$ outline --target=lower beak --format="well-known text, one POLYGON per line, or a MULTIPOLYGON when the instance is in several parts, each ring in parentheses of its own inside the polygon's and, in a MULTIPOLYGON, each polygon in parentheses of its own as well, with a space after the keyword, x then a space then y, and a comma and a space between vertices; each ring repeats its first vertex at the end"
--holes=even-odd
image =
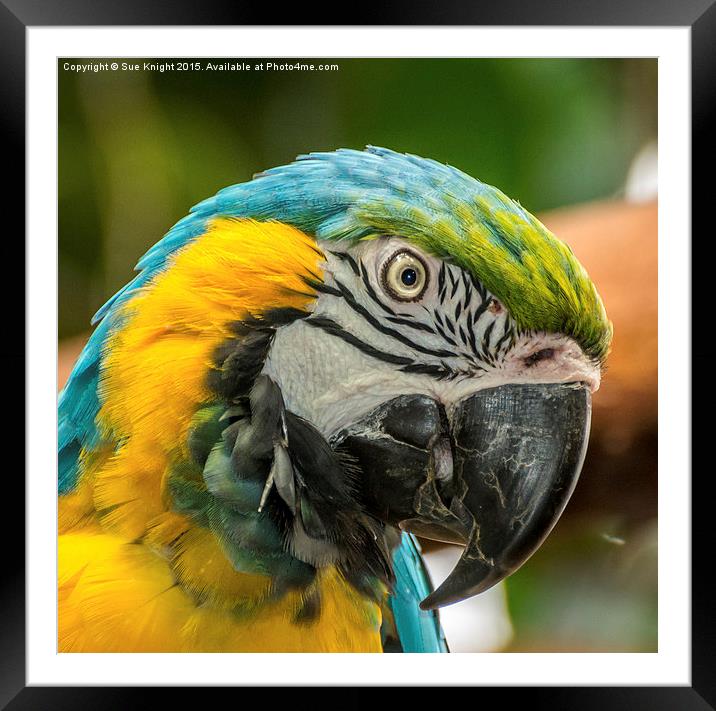
POLYGON ((442 584, 420 604, 423 609, 431 609, 454 603, 486 590, 518 569, 538 548, 555 525, 575 487, 586 452, 591 412, 591 396, 587 387, 578 383, 505 385, 480 391, 457 404, 449 419, 441 404, 423 395, 405 395, 389 401, 339 434, 334 444, 354 456, 361 466, 365 505, 369 511, 386 522, 427 538, 464 544, 465 548, 454 570, 442 584))

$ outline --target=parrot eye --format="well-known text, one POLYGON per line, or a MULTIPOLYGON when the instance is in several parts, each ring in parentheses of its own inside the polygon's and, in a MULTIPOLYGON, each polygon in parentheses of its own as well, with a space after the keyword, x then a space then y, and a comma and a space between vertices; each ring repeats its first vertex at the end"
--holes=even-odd
POLYGON ((428 271, 424 262, 415 254, 407 250, 401 250, 388 259, 383 267, 381 275, 382 286, 389 295, 396 300, 406 302, 418 300, 426 290, 428 283, 428 271))

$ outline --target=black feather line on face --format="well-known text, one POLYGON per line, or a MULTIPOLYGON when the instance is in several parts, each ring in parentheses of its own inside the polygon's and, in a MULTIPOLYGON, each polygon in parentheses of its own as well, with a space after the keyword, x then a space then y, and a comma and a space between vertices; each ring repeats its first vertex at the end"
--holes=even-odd
MULTIPOLYGON (((472 368, 468 370, 455 369, 444 363, 438 364, 430 364, 420 363, 409 358, 381 351, 362 341, 330 318, 318 316, 313 316, 306 320, 306 324, 320 329, 343 340, 367 355, 381 361, 400 366, 400 370, 406 373, 426 375, 433 377, 439 380, 451 380, 461 376, 466 377, 474 376, 477 372, 485 372, 485 368, 481 367, 475 359, 470 358, 472 368)), ((441 335, 447 340, 452 340, 438 327, 441 335)))
POLYGON ((437 333, 433 328, 426 324, 416 321, 411 321, 410 318, 388 317, 388 321, 397 325, 404 325, 411 328, 433 334, 437 333))
MULTIPOLYGON (((335 286, 311 282, 311 286, 318 291, 344 300, 350 308, 361 316, 375 329, 399 341, 413 350, 442 359, 454 357, 467 359, 473 367, 472 372, 487 371, 479 364, 494 365, 502 347, 509 349, 511 343, 501 338, 495 347, 494 353, 490 351, 490 341, 495 322, 487 325, 480 347, 476 332, 479 321, 494 301, 480 281, 473 274, 452 264, 441 262, 437 274, 437 289, 442 311, 422 306, 432 321, 432 325, 418 321, 412 313, 396 313, 385 304, 372 286, 364 263, 345 253, 331 252, 334 256, 349 264, 353 273, 361 278, 365 292, 388 316, 382 322, 357 301, 346 285, 335 279, 335 286), (385 325, 385 322, 440 336, 454 351, 424 347, 385 325), (453 305, 449 316, 447 309, 458 293, 461 286, 464 292, 453 305)), ((368 344, 353 336, 331 319, 316 318, 315 325, 351 344, 372 357, 394 364, 399 364, 395 357, 368 344)), ((400 367, 405 372, 425 374, 440 379, 457 377, 463 372, 445 365, 423 364, 418 361, 400 367)), ((505 322, 503 329, 508 329, 509 324, 505 322)))
POLYGON ((457 377, 460 373, 454 370, 445 364, 439 365, 415 363, 415 364, 403 366, 400 370, 407 373, 428 375, 439 380, 453 379, 457 377))
POLYGON ((476 310, 473 315, 473 327, 477 325, 477 323, 487 310, 491 304, 493 300, 492 298, 486 298, 476 310))
POLYGON ((436 323, 436 327, 441 337, 447 342, 457 348, 458 346, 457 342, 452 338, 448 336, 444 329, 436 323))
MULTIPOLYGON (((483 349, 478 348, 475 331, 478 321, 486 312, 492 302, 492 298, 486 298, 477 309, 468 316, 467 320, 469 344, 473 354, 479 361, 491 363, 492 359, 489 353, 484 350, 484 338, 483 341, 483 349)), ((494 321, 486 330, 486 335, 489 336, 489 332, 494 324, 494 321)))
POLYGON ((311 286, 316 292, 327 294, 338 297, 342 297, 342 292, 339 290, 324 283, 316 280, 312 280, 307 282, 309 286, 311 286))
POLYGON ((469 345, 474 355, 479 358, 479 353, 477 345, 475 329, 475 321, 473 313, 472 324, 471 326, 468 322, 468 327, 469 345))
POLYGON ((483 357, 487 358, 488 360, 492 360, 492 357, 490 353, 490 340, 493 328, 494 328, 495 322, 491 321, 485 330, 483 337, 482 345, 483 357))
POLYGON ((512 334, 512 330, 508 324, 506 320, 503 327, 504 332, 496 344, 495 348, 495 352, 499 354, 502 348, 507 342, 510 338, 512 334))
POLYGON ((457 291, 459 285, 459 281, 453 274, 451 269, 448 273, 452 286, 450 295, 450 299, 453 299, 457 291))
POLYGON ((465 329, 464 330, 462 323, 461 325, 460 323, 458 328, 460 337, 461 340, 464 345, 469 346, 469 343, 467 335, 465 329))
POLYGON ((357 313, 361 316, 375 329, 412 349, 424 354, 439 358, 453 357, 455 353, 441 349, 433 349, 422 346, 414 342, 399 332, 385 326, 369 312, 366 308, 359 304, 347 288, 337 280, 335 282, 343 297, 347 304, 357 313))
MULTIPOLYGON (((320 283, 311 282, 311 286, 319 292, 329 295, 343 298, 349 307, 364 319, 376 330, 407 346, 412 350, 438 358, 447 358, 456 356, 453 352, 442 349, 431 349, 416 343, 399 332, 384 325, 363 306, 358 302, 345 285, 336 279, 335 287, 320 283)), ((422 330, 431 329, 429 327, 420 326, 402 319, 398 323, 407 323, 411 326, 422 330)), ((401 319, 391 310, 391 319, 394 323, 396 319, 401 319)), ((367 348, 373 348, 361 342, 367 348)), ((380 353, 377 348, 372 350, 380 353)), ((320 323, 320 318, 315 320, 320 323)), ((341 329, 347 335, 349 333, 341 329)))
POLYGON ((469 277, 465 271, 463 271, 462 275, 465 293, 465 297, 463 307, 466 311, 472 299, 472 291, 473 291, 469 277))
POLYGON ((450 332, 454 335, 456 335, 456 330, 454 325, 451 319, 445 314, 444 313, 443 318, 445 325, 450 332))
POLYGON ((313 316, 305 322, 309 325, 321 329, 326 332, 343 340, 367 355, 379 360, 396 365, 409 365, 415 363, 411 358, 400 356, 382 351, 362 341, 351 333, 347 331, 338 323, 327 317, 313 316))
POLYGON ((348 263, 352 270, 356 276, 360 276, 360 271, 357 263, 353 257, 349 254, 345 252, 338 252, 329 250, 329 253, 347 263, 348 263))
POLYGON ((479 293, 480 297, 483 302, 487 299, 487 293, 485 288, 475 275, 469 274, 470 279, 474 287, 477 291, 479 293))
POLYGON ((379 298, 370 282, 367 271, 362 261, 360 263, 360 272, 362 281, 367 294, 384 312, 391 316, 397 316, 396 312, 388 306, 379 298))

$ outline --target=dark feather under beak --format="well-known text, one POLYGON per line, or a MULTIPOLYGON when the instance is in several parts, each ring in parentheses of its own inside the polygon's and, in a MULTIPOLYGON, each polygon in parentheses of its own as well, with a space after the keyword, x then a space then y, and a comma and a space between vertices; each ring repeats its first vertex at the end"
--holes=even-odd
POLYGON ((387 402, 337 435, 332 444, 356 457, 363 472, 362 491, 366 508, 379 519, 426 538, 465 545, 463 553, 452 573, 420 606, 429 610, 462 600, 486 590, 515 571, 537 550, 559 518, 577 482, 586 451, 591 417, 590 389, 580 383, 504 385, 483 390, 459 402, 449 414, 438 402, 424 395, 403 395, 387 402))

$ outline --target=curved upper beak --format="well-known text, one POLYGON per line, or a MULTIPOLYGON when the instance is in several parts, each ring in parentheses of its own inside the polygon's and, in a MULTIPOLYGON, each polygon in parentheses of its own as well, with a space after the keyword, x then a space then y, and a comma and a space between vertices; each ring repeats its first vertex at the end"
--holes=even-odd
POLYGON ((427 538, 464 544, 465 548, 454 570, 440 586, 420 604, 425 609, 441 607, 482 592, 517 570, 539 547, 558 520, 576 484, 586 452, 591 412, 591 394, 585 385, 577 383, 503 385, 483 390, 458 403, 449 415, 441 405, 425 395, 405 395, 387 402, 337 435, 333 444, 356 457, 363 472, 363 494, 367 509, 382 520, 427 538))

